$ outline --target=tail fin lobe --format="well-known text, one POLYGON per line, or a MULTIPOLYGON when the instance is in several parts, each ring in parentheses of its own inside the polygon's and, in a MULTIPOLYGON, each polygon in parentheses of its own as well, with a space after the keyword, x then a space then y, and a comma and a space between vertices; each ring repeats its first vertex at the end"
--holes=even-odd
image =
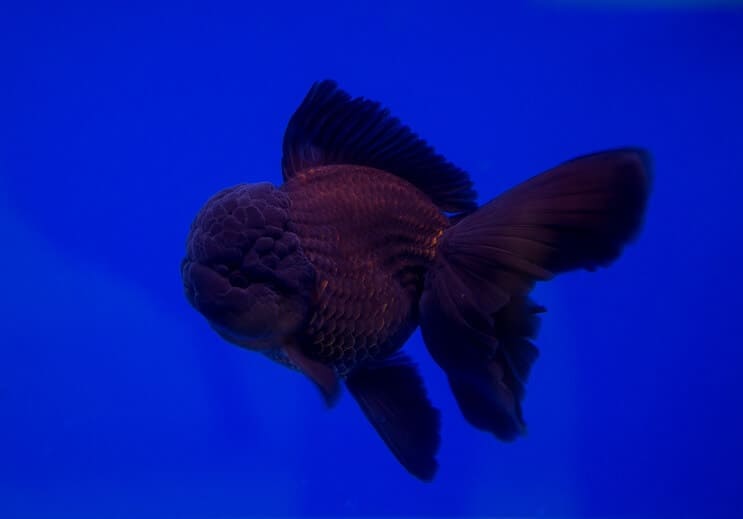
POLYGON ((583 268, 589 270, 608 265, 618 258, 624 246, 637 235, 644 215, 650 184, 650 158, 644 150, 624 148, 579 157, 536 176, 499 196, 473 213, 460 219, 442 235, 434 264, 427 274, 425 288, 420 301, 421 330, 429 352, 447 374, 453 392, 466 419, 475 426, 506 440, 515 438, 524 428, 521 406, 527 379, 538 352, 530 340, 537 334, 538 314, 545 310, 527 298, 535 282, 547 280, 560 273, 583 268))

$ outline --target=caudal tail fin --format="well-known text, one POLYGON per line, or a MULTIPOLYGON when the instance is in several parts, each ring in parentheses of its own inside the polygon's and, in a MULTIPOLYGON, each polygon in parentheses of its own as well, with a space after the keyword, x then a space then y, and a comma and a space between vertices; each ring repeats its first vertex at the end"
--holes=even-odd
POLYGON ((431 355, 447 374, 452 391, 465 418, 475 427, 491 432, 504 441, 513 439, 525 430, 521 406, 529 371, 538 354, 531 340, 537 333, 538 313, 544 311, 527 297, 535 282, 547 280, 560 273, 578 269, 592 270, 609 264, 619 257, 624 246, 634 238, 642 223, 650 186, 650 157, 642 149, 626 148, 601 152, 576 158, 532 178, 501 195, 449 228, 441 238, 435 262, 428 273, 420 304, 422 334, 431 355))

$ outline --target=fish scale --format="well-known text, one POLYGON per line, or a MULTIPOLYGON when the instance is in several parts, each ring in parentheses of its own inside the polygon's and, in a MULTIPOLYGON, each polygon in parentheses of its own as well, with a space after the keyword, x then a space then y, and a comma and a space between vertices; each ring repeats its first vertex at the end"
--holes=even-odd
POLYGON ((306 354, 317 360, 332 364, 341 373, 348 372, 361 362, 386 356, 400 348, 417 324, 417 298, 423 282, 423 272, 433 258, 436 240, 448 223, 439 210, 420 190, 394 176, 371 168, 352 166, 331 166, 309 170, 286 183, 283 189, 291 199, 290 215, 305 253, 319 275, 316 299, 302 343, 306 354))

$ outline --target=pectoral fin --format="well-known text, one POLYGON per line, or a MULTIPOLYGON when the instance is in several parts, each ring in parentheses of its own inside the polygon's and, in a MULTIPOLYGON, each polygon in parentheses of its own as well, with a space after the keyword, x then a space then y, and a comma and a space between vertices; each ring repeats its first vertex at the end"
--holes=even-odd
POLYGON ((334 370, 331 367, 309 358, 301 352, 299 348, 294 346, 284 348, 284 353, 291 364, 313 381, 320 390, 328 407, 332 407, 335 403, 340 393, 340 387, 338 377, 334 370))

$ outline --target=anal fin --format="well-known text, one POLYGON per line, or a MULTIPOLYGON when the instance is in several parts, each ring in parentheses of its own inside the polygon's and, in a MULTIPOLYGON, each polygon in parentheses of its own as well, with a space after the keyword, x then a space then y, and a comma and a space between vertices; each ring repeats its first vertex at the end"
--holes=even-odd
POLYGON ((399 354, 381 363, 362 366, 351 373, 346 381, 348 389, 357 401, 367 418, 375 428, 395 457, 411 474, 424 481, 432 480, 438 467, 436 456, 440 441, 440 415, 438 410, 433 407, 427 396, 423 382, 413 362, 405 355, 399 354))

